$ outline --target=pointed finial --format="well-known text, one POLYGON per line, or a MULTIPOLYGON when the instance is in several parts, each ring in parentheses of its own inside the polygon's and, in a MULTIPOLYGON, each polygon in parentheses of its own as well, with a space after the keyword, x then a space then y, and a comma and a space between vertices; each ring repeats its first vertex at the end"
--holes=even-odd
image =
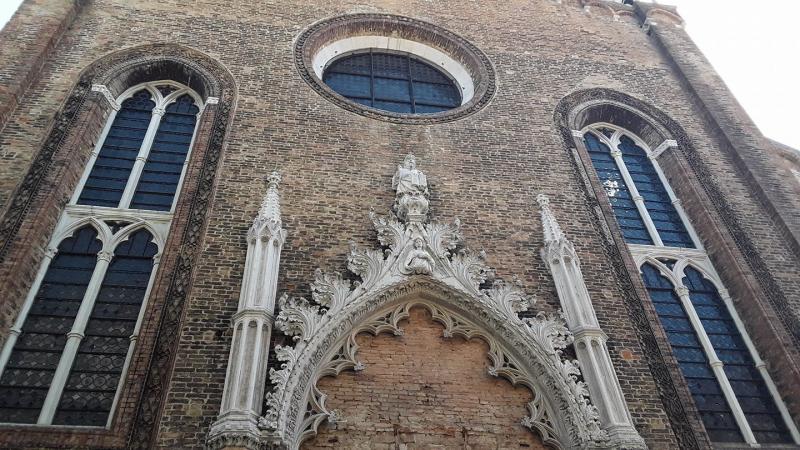
POLYGON ((552 211, 549 206, 549 198, 543 194, 539 194, 536 199, 541 209, 541 217, 543 228, 544 238, 546 243, 558 241, 564 238, 563 233, 552 211))
POLYGON ((281 220, 280 202, 278 190, 278 186, 281 180, 280 173, 276 170, 271 173, 267 178, 267 192, 262 202, 259 212, 259 219, 264 220, 268 220, 276 224, 280 224, 281 220))

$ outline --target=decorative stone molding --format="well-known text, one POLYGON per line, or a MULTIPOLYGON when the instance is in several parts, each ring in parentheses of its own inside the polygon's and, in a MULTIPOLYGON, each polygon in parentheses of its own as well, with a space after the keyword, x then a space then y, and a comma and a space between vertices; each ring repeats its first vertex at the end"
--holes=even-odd
POLYGON ((540 207, 545 245, 541 252, 542 258, 550 269, 569 329, 575 336, 575 351, 594 403, 597 407, 603 428, 608 434, 613 448, 642 449, 647 448, 645 442, 635 429, 606 345, 607 337, 600 327, 582 273, 578 257, 572 244, 564 235, 549 205, 549 199, 541 193, 536 199, 540 207))
POLYGON ((395 175, 396 203, 395 215, 381 216, 370 214, 381 248, 361 250, 352 244, 348 257, 348 269, 361 280, 352 282, 338 274, 326 274, 318 269, 311 285, 312 300, 282 296, 276 326, 293 339, 295 345, 275 347, 281 369, 269 371, 274 390, 266 396, 267 410, 259 422, 261 432, 260 446, 296 449, 307 439, 315 435, 321 422, 347 420, 325 406, 325 394, 317 389, 317 381, 323 376, 335 376, 344 369, 364 370, 366 366, 358 361, 355 337, 361 331, 403 333, 398 324, 413 305, 421 304, 431 311, 435 319, 445 326, 445 336, 481 337, 489 344, 490 374, 524 385, 533 391, 534 399, 528 406, 530 413, 521 423, 541 434, 544 441, 557 448, 609 448, 608 435, 600 426, 597 410, 589 401, 589 392, 580 377, 577 361, 563 361, 562 350, 573 341, 561 317, 540 313, 534 318, 521 319, 517 313, 528 309, 534 303, 516 284, 494 281, 485 286, 493 271, 484 264, 484 255, 463 248, 458 219, 451 224, 429 223, 421 211, 427 208, 427 183, 423 173, 417 170, 408 157, 395 175))
POLYGON ((233 321, 233 334, 220 415, 209 431, 208 448, 222 448, 228 446, 239 446, 251 448, 259 442, 260 432, 258 425, 262 406, 275 302, 281 250, 287 234, 282 227, 278 186, 281 176, 274 171, 268 178, 268 188, 258 214, 247 234, 248 247, 238 309, 233 321))

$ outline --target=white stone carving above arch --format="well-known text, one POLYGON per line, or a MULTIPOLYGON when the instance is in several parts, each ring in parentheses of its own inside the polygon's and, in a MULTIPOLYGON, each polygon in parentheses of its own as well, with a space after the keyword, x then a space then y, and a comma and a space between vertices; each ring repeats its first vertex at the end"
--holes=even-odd
POLYGON ((360 281, 352 282, 340 274, 317 271, 311 285, 312 299, 282 297, 275 326, 295 340, 294 346, 276 346, 280 369, 269 371, 274 388, 267 396, 267 409, 260 424, 263 445, 295 449, 314 434, 323 420, 334 422, 341 419, 336 412, 326 409, 324 393, 317 388, 317 381, 324 376, 334 376, 346 369, 359 370, 364 367, 358 360, 354 337, 362 331, 401 333, 398 323, 413 304, 423 304, 445 328, 445 335, 479 336, 490 344, 491 374, 526 386, 534 392, 529 416, 521 419, 523 424, 535 430, 553 447, 565 449, 608 448, 608 435, 600 428, 597 410, 590 402, 586 385, 581 381, 577 362, 562 359, 562 350, 573 341, 561 317, 540 313, 534 318, 520 318, 518 313, 529 309, 534 302, 515 283, 487 282, 493 272, 484 262, 484 257, 463 247, 459 221, 449 224, 427 223, 427 183, 411 157, 407 157, 395 176, 397 192, 394 214, 387 216, 370 215, 381 248, 362 250, 351 244, 347 267, 360 281))

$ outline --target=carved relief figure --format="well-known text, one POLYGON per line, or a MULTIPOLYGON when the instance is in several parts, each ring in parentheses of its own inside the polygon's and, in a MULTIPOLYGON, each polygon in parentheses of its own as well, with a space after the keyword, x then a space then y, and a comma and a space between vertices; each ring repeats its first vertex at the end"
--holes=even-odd
POLYGON ((421 238, 417 238, 414 240, 413 249, 408 253, 403 267, 410 273, 417 274, 431 274, 434 266, 435 262, 431 255, 424 249, 424 243, 421 238))

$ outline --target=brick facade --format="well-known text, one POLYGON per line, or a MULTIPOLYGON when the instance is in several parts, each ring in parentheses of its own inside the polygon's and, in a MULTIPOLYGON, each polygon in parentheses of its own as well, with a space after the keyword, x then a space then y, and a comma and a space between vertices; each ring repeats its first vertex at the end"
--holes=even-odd
MULTIPOLYGON (((659 158, 730 293, 796 422, 800 420, 800 361, 797 326, 800 316, 800 257, 797 243, 800 196, 790 169, 798 164, 796 155, 763 138, 672 15, 648 9, 580 0, 485 2, 407 0, 246 2, 238 0, 164 1, 91 1, 27 0, 2 32, 0 55, 0 289, 0 337, 5 338, 36 273, 55 222, 74 189, 110 109, 101 95, 88 91, 92 83, 106 84, 117 94, 128 86, 112 74, 137 73, 125 81, 142 80, 148 70, 126 72, 121 67, 134 60, 144 67, 158 67, 161 57, 177 61, 171 70, 155 70, 151 76, 192 78, 202 72, 217 86, 202 95, 222 97, 202 122, 132 369, 125 386, 125 399, 109 431, 0 426, 0 447, 201 448, 219 410, 231 337, 230 319, 236 309, 246 252, 245 236, 263 195, 265 174, 277 167, 282 174, 283 225, 288 234, 282 257, 278 291, 307 297, 315 268, 344 271, 349 240, 372 249, 375 239, 367 212, 388 210, 394 199, 390 178, 404 155, 412 150, 429 179, 432 217, 445 222, 460 217, 466 242, 472 249, 484 249, 499 278, 519 280, 541 309, 552 312, 559 306, 552 279, 539 254, 543 238, 534 199, 538 193, 547 193, 566 233, 576 246, 590 293, 637 430, 651 448, 709 448, 709 442, 603 193, 579 145, 570 136, 569 108, 587 98, 615 100, 643 112, 680 144, 659 158), (460 36, 486 55, 496 75, 496 93, 483 107, 454 121, 415 124, 393 123, 346 111, 312 89, 298 72, 293 43, 304 30, 320 20, 351 13, 388 13, 427 22, 460 36)), ((438 328, 416 314, 409 324, 409 346, 388 335, 364 339, 363 357, 389 372, 390 362, 440 362, 454 384, 454 404, 443 399, 438 408, 465 408, 461 419, 488 424, 476 445, 498 446, 525 444, 537 449, 538 437, 516 425, 527 394, 502 380, 484 378, 481 342, 441 340, 438 328), (475 389, 486 393, 486 405, 508 404, 488 419, 462 396, 475 389), (416 359, 417 347, 436 349, 416 359)), ((381 397, 391 391, 391 378, 367 380, 368 372, 323 381, 337 407, 355 419, 338 430, 325 430, 308 447, 356 448, 374 424, 359 420, 356 395, 381 397)), ((388 444, 413 437, 418 444, 457 447, 466 439, 450 417, 435 438, 417 425, 384 433, 388 444)), ((417 394, 379 410, 407 421, 404 409, 420 406, 417 394)))

